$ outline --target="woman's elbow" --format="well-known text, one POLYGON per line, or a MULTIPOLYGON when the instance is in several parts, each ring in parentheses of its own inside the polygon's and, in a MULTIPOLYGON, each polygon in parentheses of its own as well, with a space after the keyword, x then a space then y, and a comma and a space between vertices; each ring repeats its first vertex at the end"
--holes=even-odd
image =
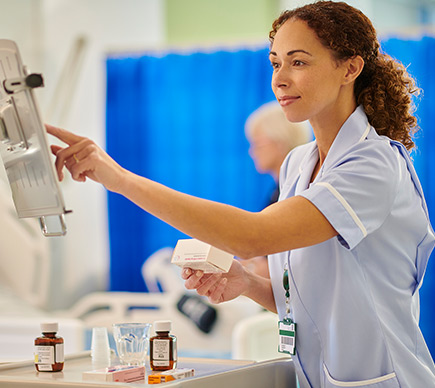
POLYGON ((240 242, 237 245, 234 250, 233 254, 241 259, 250 259, 254 257, 262 256, 266 256, 270 253, 265 245, 262 241, 256 240, 252 241, 247 239, 246 241, 240 242))

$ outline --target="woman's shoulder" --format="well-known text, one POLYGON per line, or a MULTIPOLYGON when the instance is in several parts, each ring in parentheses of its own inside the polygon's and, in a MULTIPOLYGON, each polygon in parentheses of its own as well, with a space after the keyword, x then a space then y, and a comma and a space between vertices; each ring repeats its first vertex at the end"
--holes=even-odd
POLYGON ((401 152, 399 152, 399 148, 403 148, 405 153, 407 152, 403 145, 390 139, 390 138, 383 136, 377 136, 375 137, 368 138, 352 146, 346 154, 342 155, 342 159, 356 159, 378 162, 382 162, 385 167, 390 166, 396 169, 401 152))
POLYGON ((403 173, 406 169, 407 161, 403 154, 403 150, 407 152, 404 147, 388 138, 381 136, 374 136, 354 144, 340 155, 336 155, 325 162, 324 169, 324 174, 329 174, 346 176, 346 181, 351 179, 350 176, 360 181, 364 175, 366 180, 372 179, 380 184, 390 185, 392 189, 397 188, 403 173))

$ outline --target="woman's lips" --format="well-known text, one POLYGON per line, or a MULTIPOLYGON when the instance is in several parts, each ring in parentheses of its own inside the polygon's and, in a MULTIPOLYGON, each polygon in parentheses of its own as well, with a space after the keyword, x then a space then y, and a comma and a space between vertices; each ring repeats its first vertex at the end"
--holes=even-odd
POLYGON ((278 100, 281 106, 287 106, 291 104, 300 98, 299 96, 282 96, 284 97, 280 97, 278 100))

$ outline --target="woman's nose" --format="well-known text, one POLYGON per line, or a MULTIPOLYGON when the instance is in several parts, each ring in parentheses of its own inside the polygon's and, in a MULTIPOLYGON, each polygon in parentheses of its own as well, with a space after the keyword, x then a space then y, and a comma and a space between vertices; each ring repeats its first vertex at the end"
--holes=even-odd
POLYGON ((272 86, 276 88, 280 88, 288 86, 289 83, 287 79, 286 78, 284 73, 280 71, 279 71, 275 73, 272 78, 272 86))

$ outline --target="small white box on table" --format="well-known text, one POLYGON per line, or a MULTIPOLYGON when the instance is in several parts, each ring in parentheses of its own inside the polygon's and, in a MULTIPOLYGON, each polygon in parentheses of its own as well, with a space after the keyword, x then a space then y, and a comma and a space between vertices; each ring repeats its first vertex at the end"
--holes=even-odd
POLYGON ((145 378, 145 366, 138 366, 118 365, 91 371, 83 372, 82 376, 84 380, 104 381, 109 382, 132 382, 146 379, 145 378))

